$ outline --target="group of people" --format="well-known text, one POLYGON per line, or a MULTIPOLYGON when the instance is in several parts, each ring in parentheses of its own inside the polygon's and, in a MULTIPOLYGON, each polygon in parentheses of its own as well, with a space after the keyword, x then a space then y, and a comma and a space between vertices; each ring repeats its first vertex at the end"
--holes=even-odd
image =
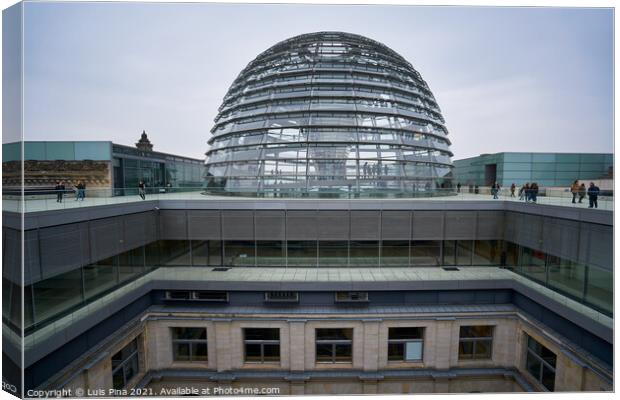
POLYGON ((362 167, 362 177, 367 178, 377 176, 381 176, 382 174, 387 175, 389 174, 389 169, 387 164, 382 166, 381 163, 374 164, 370 164, 367 162, 365 162, 362 167))
MULTIPOLYGON (((520 188, 518 192, 519 200, 525 200, 525 202, 536 202, 539 191, 539 185, 535 182, 531 183, 527 182, 520 188)), ((516 189, 516 185, 513 183, 511 186, 511 197, 515 197, 514 192, 516 189)))
MULTIPOLYGON (((589 200, 589 208, 598 208, 598 197, 601 189, 592 182, 587 190, 584 183, 579 184, 578 180, 575 180, 570 188, 572 195, 572 204, 577 203, 577 197, 579 202, 581 204, 587 193, 589 200)), ((539 189, 539 185, 535 182, 531 183, 527 182, 518 191, 519 200, 525 200, 525 202, 536 202, 539 189)), ((501 189, 500 185, 496 181, 491 188, 491 193, 494 199, 498 199, 498 195, 501 189)), ((510 197, 515 197, 516 186, 514 182, 510 187, 510 197)))
POLYGON ((572 194, 572 204, 576 203, 577 196, 579 198, 578 203, 582 203, 583 197, 584 199, 587 193, 589 202, 589 208, 598 208, 598 197, 600 193, 600 188, 591 181, 587 190, 584 183, 579 184, 579 180, 575 180, 571 186, 570 190, 572 194))
MULTIPOLYGON (((85 197, 86 186, 84 182, 80 180, 77 184, 75 184, 73 189, 76 194, 75 201, 83 201, 85 197)), ((62 204, 64 194, 67 191, 63 180, 57 182, 55 189, 57 196, 57 202, 62 204)))
MULTIPOLYGON (((76 194, 75 201, 83 201, 85 197, 86 186, 84 182, 80 180, 74 187, 74 191, 76 194)), ((55 189, 57 196, 56 202, 62 203, 64 195, 66 192, 66 187, 64 181, 57 181, 55 189)), ((139 181, 138 188, 138 193, 142 200, 145 200, 146 194, 146 186, 143 181, 139 181)))

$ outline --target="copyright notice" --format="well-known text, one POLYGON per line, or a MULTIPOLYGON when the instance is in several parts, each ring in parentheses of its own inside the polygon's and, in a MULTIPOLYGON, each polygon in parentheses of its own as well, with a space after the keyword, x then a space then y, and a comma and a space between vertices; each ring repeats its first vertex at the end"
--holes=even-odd
POLYGON ((80 388, 72 389, 42 390, 27 390, 26 397, 34 398, 54 398, 77 397, 103 397, 116 396, 120 397, 143 396, 245 396, 268 395, 280 395, 280 388, 276 387, 253 387, 249 386, 241 387, 220 386, 208 387, 203 387, 179 386, 177 387, 168 387, 159 389, 147 388, 119 389, 84 389, 80 388))

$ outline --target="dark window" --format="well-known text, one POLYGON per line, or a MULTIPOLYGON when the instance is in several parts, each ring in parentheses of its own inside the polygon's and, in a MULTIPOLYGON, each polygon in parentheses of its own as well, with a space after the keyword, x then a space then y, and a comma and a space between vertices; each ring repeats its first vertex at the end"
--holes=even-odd
POLYGON ((482 359, 490 359, 492 355, 493 326, 460 326, 459 347, 459 360, 482 359))
POLYGON ((172 329, 172 337, 173 357, 174 361, 207 361, 208 357, 207 342, 207 333, 206 328, 196 328, 176 327, 172 329))
POLYGON ((278 328, 243 328, 244 334, 245 356, 245 362, 255 362, 259 363, 272 362, 280 362, 280 332, 278 328))
POLYGON ((335 298, 336 302, 368 302, 368 292, 336 292, 335 298))
POLYGON ((393 328, 389 328, 388 335, 388 361, 421 361, 423 357, 424 327, 395 327, 393 328))
POLYGON ((166 297, 167 299, 176 300, 189 300, 191 296, 191 292, 189 291, 169 291, 167 292, 166 293, 166 297))
POLYGON ((529 373, 549 391, 554 391, 555 378, 556 356, 555 354, 532 338, 527 335, 527 347, 526 368, 529 373))
POLYGON ((136 338, 121 350, 112 356, 112 365, 113 385, 114 389, 121 389, 125 388, 128 382, 138 373, 139 367, 138 350, 137 339, 136 338))
POLYGON ((336 363, 345 362, 349 363, 352 362, 352 350, 353 328, 345 328, 343 329, 316 329, 316 362, 336 363))
POLYGON ((228 293, 221 291, 195 291, 192 298, 195 300, 209 301, 220 302, 228 302, 228 293))

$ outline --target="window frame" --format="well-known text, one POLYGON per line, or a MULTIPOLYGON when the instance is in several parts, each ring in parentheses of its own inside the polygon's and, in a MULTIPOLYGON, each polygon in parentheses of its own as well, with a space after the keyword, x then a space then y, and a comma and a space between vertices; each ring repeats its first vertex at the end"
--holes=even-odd
MULTIPOLYGON (((140 370, 139 345, 137 337, 124 346, 118 351, 112 355, 111 359, 112 365, 114 362, 114 357, 128 347, 135 343, 135 350, 131 353, 117 365, 112 367, 112 378, 118 372, 120 371, 122 375, 123 379, 123 387, 113 387, 118 390, 126 388, 128 383, 135 377, 139 374, 140 370), (129 364, 133 362, 135 358, 137 365, 137 369, 135 374, 128 379, 127 377, 129 364)), ((114 381, 114 377, 112 380, 114 381)))
POLYGON ((365 303, 369 302, 369 295, 367 291, 338 291, 334 293, 334 298, 336 303, 365 303), (346 295, 347 298, 340 299, 339 296, 342 295, 346 295), (361 295, 359 299, 354 299, 351 297, 361 295))
POLYGON ((208 342, 208 332, 206 327, 186 327, 177 326, 173 327, 170 327, 171 335, 172 350, 172 354, 173 362, 184 362, 201 363, 205 363, 209 361, 208 342), (194 329, 203 329, 205 332, 205 339, 175 339, 173 333, 174 329, 179 329, 177 328, 194 329), (189 344, 188 360, 180 360, 176 359, 175 344, 189 344), (206 349, 206 357, 203 361, 202 359, 198 360, 192 359, 194 347, 195 344, 204 344, 206 349))
POLYGON ((242 327, 243 335, 243 343, 244 359, 244 363, 253 364, 280 364, 282 359, 281 354, 281 349, 280 328, 250 327, 242 327), (273 329, 278 331, 278 339, 246 339, 246 329, 273 329), (247 360, 247 348, 245 347, 249 344, 256 345, 260 345, 260 360, 247 360), (265 360, 265 345, 275 345, 278 344, 278 360, 265 360))
POLYGON ((354 328, 315 328, 315 363, 326 364, 351 364, 353 361, 353 342, 354 328), (318 330, 329 329, 350 330, 352 339, 318 339, 318 330), (337 355, 336 348, 339 345, 348 345, 350 348, 350 360, 344 361, 339 361, 336 359, 337 355), (331 361, 325 360, 318 360, 318 354, 317 349, 318 345, 331 345, 331 361))
POLYGON ((387 355, 388 363, 398 363, 402 362, 411 363, 419 363, 423 362, 424 358, 424 346, 426 330, 426 327, 418 326, 394 326, 392 327, 388 327, 388 346, 387 355), (390 328, 412 328, 421 329, 421 339, 414 338, 404 339, 390 339, 390 328), (422 343, 420 358, 418 359, 406 359, 406 343, 422 343), (390 359, 389 348, 390 350, 390 344, 400 344, 404 345, 403 352, 403 360, 390 359))
POLYGON ((530 347, 530 340, 538 344, 540 347, 545 349, 556 357, 556 365, 557 363, 557 354, 529 335, 530 334, 525 333, 526 340, 525 341, 526 353, 525 362, 525 366, 524 368, 528 373, 534 379, 549 392, 555 392, 556 367, 547 362, 543 357, 538 354, 532 349, 530 347), (548 388, 543 382, 543 375, 545 366, 546 367, 553 372, 554 379, 553 388, 548 388), (534 376, 528 369, 528 360, 530 356, 540 363, 540 367, 539 369, 538 376, 534 376))
POLYGON ((493 360, 493 343, 495 331, 495 325, 460 325, 459 328, 459 335, 458 358, 459 361, 468 361, 489 360, 493 360), (470 337, 461 337, 461 329, 466 327, 488 327, 492 330, 490 336, 470 337), (476 347, 479 342, 489 342, 489 353, 488 357, 476 357, 476 347), (471 358, 463 358, 461 354, 461 343, 472 343, 472 349, 471 358))

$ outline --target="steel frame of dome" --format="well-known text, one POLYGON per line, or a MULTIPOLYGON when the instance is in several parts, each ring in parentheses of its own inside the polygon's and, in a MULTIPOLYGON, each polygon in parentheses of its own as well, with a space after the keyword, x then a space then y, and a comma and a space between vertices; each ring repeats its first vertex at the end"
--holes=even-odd
POLYGON ((206 193, 269 197, 408 197, 452 194, 450 142, 439 107, 427 84, 409 62, 385 45, 362 36, 339 32, 318 32, 297 36, 280 42, 259 55, 242 70, 229 89, 215 119, 207 155, 206 193))

